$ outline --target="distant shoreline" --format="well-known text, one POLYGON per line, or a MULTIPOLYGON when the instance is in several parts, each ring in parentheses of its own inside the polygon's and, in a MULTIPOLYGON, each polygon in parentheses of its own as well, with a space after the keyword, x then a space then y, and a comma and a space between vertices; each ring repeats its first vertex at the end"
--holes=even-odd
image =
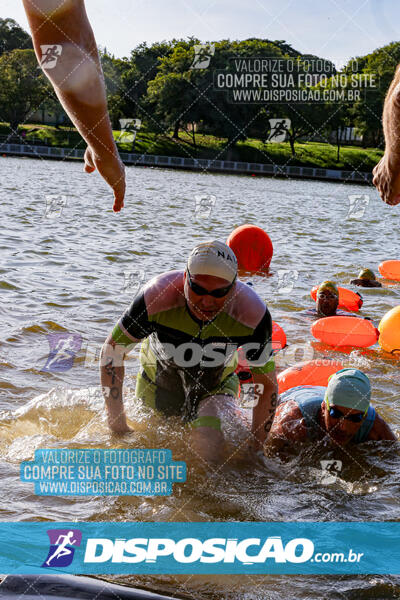
MULTIPOLYGON (((125 165, 130 166, 156 167, 208 172, 214 173, 243 174, 251 176, 279 177, 291 179, 306 179, 372 185, 372 172, 366 172, 338 170, 315 167, 290 166, 269 164, 199 158, 188 158, 169 156, 120 152, 120 156, 125 165)), ((26 157, 39 159, 43 158, 57 160, 76 160, 83 161, 84 150, 69 148, 49 146, 36 146, 25 144, 2 143, 0 147, 0 155, 26 157)))

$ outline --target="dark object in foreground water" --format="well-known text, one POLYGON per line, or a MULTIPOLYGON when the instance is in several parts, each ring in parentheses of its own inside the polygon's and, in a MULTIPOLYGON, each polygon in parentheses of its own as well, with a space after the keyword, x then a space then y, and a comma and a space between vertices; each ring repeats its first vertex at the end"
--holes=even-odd
MULTIPOLYGON (((8 575, 0 586, 0 598, 8 599, 41 600, 70 600, 78 598, 82 600, 123 600, 172 600, 171 596, 166 596, 144 590, 117 585, 87 577, 68 575, 41 575, 8 575)), ((175 600, 179 597, 174 595, 175 600)))

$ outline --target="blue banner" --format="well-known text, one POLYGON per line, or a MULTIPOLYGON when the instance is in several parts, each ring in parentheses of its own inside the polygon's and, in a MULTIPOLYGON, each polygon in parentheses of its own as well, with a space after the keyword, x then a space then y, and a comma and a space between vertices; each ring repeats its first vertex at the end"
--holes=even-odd
POLYGON ((235 573, 252 574, 400 574, 400 523, 316 522, 269 523, 259 522, 143 523, 135 522, 67 523, 20 522, 16 523, 0 523, 0 562, 2 574, 15 574, 63 573, 78 574, 229 574, 235 573))

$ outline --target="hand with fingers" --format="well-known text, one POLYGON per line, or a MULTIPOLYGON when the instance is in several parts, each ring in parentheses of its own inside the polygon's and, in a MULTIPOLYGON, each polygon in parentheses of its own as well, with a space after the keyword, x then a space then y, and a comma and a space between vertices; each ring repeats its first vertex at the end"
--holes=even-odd
POLYGON ((97 169, 100 174, 113 190, 114 196, 113 212, 119 212, 124 206, 124 199, 126 186, 125 181, 125 168, 118 155, 107 149, 101 154, 97 151, 96 152, 88 145, 84 157, 85 164, 84 169, 86 173, 92 173, 97 169))

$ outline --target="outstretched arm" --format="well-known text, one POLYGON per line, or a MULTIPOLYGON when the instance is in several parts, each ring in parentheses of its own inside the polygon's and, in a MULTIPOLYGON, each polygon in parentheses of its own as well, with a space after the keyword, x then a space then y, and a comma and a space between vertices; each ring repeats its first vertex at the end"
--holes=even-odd
POLYGON ((374 176, 373 183, 377 188, 383 201, 390 205, 395 205, 400 203, 400 66, 398 66, 393 80, 388 91, 385 99, 382 118, 385 141, 385 153, 381 160, 373 171, 374 176))
POLYGON ((105 85, 94 35, 85 10, 84 0, 23 0, 31 31, 36 55, 44 72, 51 82, 62 105, 76 127, 88 145, 85 155, 85 172, 92 173, 96 168, 115 193, 113 210, 117 212, 122 209, 125 192, 125 171, 116 147, 107 108, 105 85), (57 61, 42 61, 42 45, 53 47, 60 46, 60 50, 55 50, 58 55, 57 61))

